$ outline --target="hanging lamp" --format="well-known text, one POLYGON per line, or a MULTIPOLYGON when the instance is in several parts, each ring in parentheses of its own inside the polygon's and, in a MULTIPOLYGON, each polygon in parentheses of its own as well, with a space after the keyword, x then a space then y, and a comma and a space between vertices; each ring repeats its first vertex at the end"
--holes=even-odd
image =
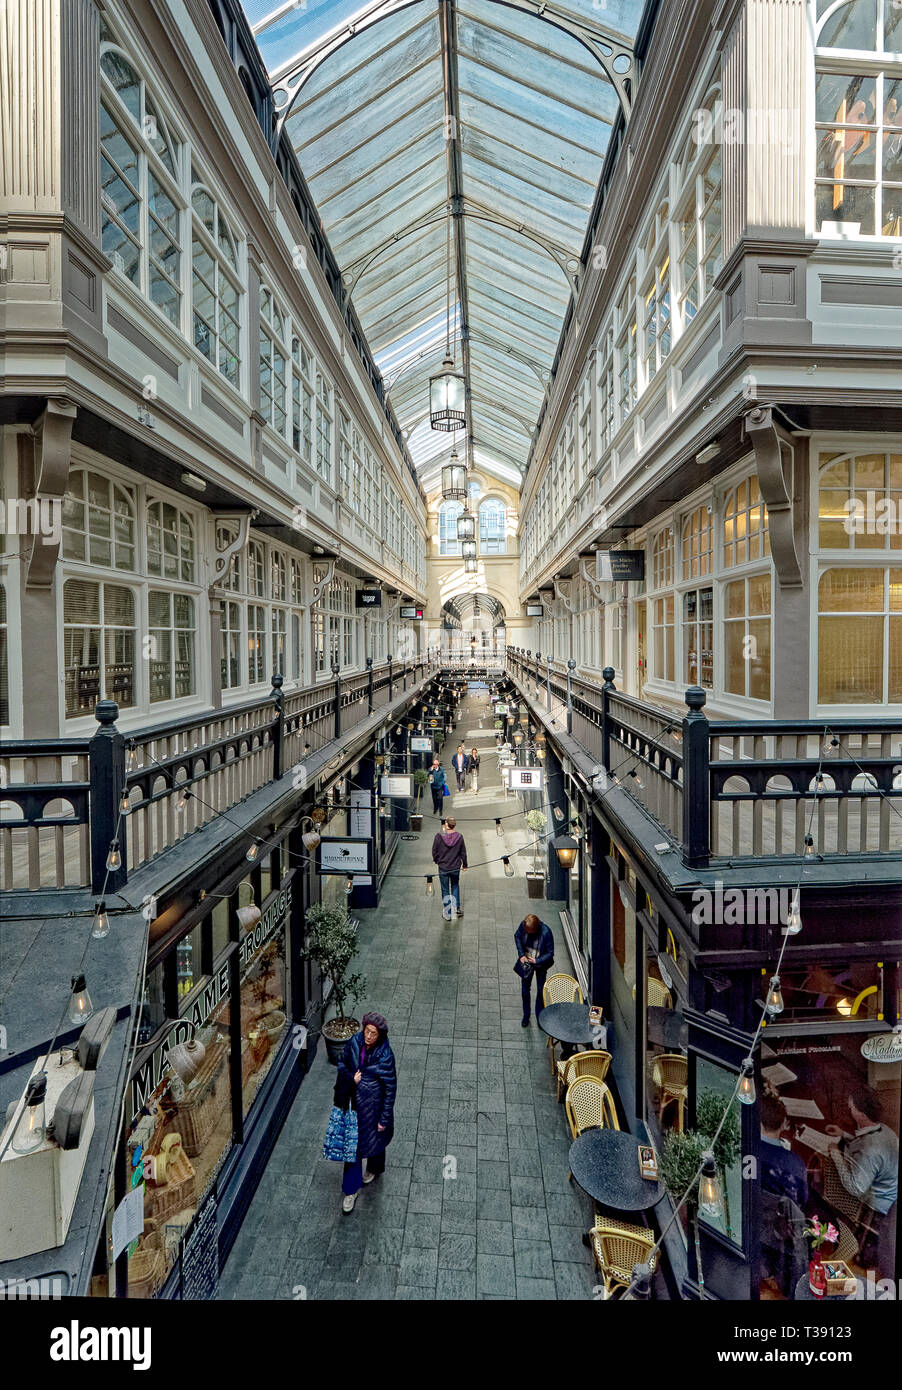
POLYGON ((466 396, 466 387, 464 375, 456 371, 451 336, 451 308, 452 304, 451 287, 452 263, 452 209, 449 201, 448 210, 447 240, 446 323, 446 348, 441 371, 429 379, 430 423, 432 429, 445 432, 454 432, 466 426, 465 400, 466 396))
POLYGON ((471 541, 475 541, 475 516, 469 511, 467 503, 465 501, 464 509, 457 518, 456 526, 457 528, 457 538, 460 542, 471 541))
POLYGON ((465 465, 460 462, 456 449, 453 448, 448 463, 441 468, 441 487, 443 499, 447 501, 455 500, 463 502, 466 498, 466 490, 467 470, 465 465))

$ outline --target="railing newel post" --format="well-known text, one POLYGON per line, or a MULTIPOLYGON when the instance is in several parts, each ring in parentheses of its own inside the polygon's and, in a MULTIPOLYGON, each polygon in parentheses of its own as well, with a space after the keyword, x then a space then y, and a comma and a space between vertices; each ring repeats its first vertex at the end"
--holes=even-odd
POLYGON ((281 673, 275 672, 272 677, 272 700, 276 710, 272 730, 273 758, 273 767, 272 780, 276 780, 282 775, 284 763, 284 702, 283 677, 281 673))
POLYGON ((708 720, 703 711, 706 700, 706 692, 702 687, 692 686, 685 691, 685 701, 690 711, 682 721, 683 741, 683 852, 687 863, 694 867, 704 867, 710 858, 710 737, 708 720))
POLYGON ((88 750, 90 791, 89 814, 91 855, 92 892, 98 893, 104 890, 113 893, 120 891, 128 881, 127 840, 123 830, 119 841, 120 825, 119 803, 127 785, 125 767, 125 740, 116 725, 119 712, 117 702, 103 699, 95 707, 95 717, 99 726, 90 740, 88 750), (122 866, 107 873, 107 858, 113 842, 117 842, 122 866))

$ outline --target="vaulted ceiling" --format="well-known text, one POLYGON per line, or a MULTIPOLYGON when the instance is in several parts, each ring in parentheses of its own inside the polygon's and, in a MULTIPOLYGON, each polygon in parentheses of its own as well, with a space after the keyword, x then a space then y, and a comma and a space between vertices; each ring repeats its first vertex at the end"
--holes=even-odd
POLYGON ((547 386, 568 301, 578 282, 581 249, 612 125, 621 103, 627 108, 635 73, 631 46, 644 0, 374 0, 243 1, 272 82, 279 119, 290 136, 422 481, 428 491, 455 441, 461 454, 466 441, 429 428, 428 380, 440 367, 448 342, 467 383, 468 460, 518 487, 547 386))

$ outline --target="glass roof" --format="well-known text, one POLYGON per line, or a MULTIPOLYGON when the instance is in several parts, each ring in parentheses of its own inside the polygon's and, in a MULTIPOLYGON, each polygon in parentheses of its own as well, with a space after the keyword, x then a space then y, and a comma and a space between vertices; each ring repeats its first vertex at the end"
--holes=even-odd
POLYGON ((602 163, 620 100, 600 53, 612 64, 620 48, 629 49, 641 15, 642 0, 557 0, 541 18, 524 0, 310 0, 303 3, 244 0, 284 121, 424 486, 452 448, 452 438, 428 428, 428 378, 439 369, 450 335, 456 366, 468 376, 470 431, 474 456, 511 482, 525 465, 566 312, 602 163))

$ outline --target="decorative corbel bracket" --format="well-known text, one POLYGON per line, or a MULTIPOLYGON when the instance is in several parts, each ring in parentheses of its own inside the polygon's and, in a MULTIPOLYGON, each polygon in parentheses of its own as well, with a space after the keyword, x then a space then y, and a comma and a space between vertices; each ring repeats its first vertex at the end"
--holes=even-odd
POLYGON ((589 588, 590 592, 595 600, 603 608, 605 605, 606 601, 602 594, 602 590, 604 581, 599 581, 586 569, 587 561, 584 559, 580 559, 580 575, 589 588))
POLYGON ((324 577, 319 583, 315 583, 313 587, 313 594, 310 606, 311 608, 319 604, 325 592, 331 584, 334 576, 336 561, 336 557, 331 557, 327 563, 327 568, 324 577))
POLYGON ((553 580, 555 596, 565 611, 571 615, 574 611, 574 606, 569 592, 571 580, 553 580), (562 588, 565 583, 566 589, 562 588))
POLYGON ((29 547, 26 540, 26 589, 47 589, 51 587, 62 544, 62 500, 66 491, 71 460, 71 436, 77 413, 76 404, 64 398, 49 398, 34 430, 34 521, 29 547))
POLYGON ((234 516, 217 515, 217 521, 237 522, 238 532, 236 539, 223 549, 214 553, 212 588, 221 584, 228 572, 231 558, 245 549, 248 541, 251 522, 258 514, 257 510, 247 513, 241 513, 234 516))
POLYGON ((773 421, 773 405, 754 406, 744 417, 745 431, 753 447, 761 494, 768 510, 768 525, 771 552, 780 588, 802 588, 803 580, 793 530, 792 502, 787 488, 785 466, 792 462, 792 447, 783 437, 773 421))

